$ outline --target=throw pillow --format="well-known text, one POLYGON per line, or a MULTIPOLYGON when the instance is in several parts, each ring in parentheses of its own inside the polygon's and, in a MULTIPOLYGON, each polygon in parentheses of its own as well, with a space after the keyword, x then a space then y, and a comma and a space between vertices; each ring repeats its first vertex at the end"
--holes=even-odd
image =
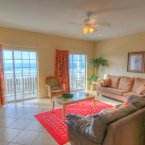
POLYGON ((110 87, 111 85, 111 79, 105 79, 103 80, 102 81, 102 86, 105 87, 110 87))
POLYGON ((110 87, 114 88, 118 88, 119 83, 120 79, 120 78, 121 77, 117 76, 108 75, 107 78, 108 79, 112 80, 111 81, 111 86, 110 87))
POLYGON ((120 89, 127 90, 125 91, 130 92, 132 89, 134 82, 134 78, 127 77, 123 76, 121 76, 121 77, 118 88, 120 89))
POLYGON ((136 91, 136 93, 139 95, 141 95, 144 90, 145 92, 145 84, 141 85, 136 91))
POLYGON ((131 95, 130 97, 129 95, 128 102, 133 104, 137 109, 140 109, 145 107, 145 96, 140 96, 142 97, 135 95, 131 95))

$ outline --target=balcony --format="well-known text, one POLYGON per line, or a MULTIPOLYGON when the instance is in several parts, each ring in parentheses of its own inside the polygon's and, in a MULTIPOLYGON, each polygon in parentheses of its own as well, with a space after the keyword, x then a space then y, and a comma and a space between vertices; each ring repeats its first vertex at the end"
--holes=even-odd
POLYGON ((28 74, 23 75, 21 74, 15 74, 15 76, 11 73, 6 73, 5 76, 5 84, 6 88, 5 86, 6 92, 6 100, 7 102, 23 100, 37 97, 38 95, 38 85, 37 85, 38 83, 37 74, 30 74, 32 75, 28 74))

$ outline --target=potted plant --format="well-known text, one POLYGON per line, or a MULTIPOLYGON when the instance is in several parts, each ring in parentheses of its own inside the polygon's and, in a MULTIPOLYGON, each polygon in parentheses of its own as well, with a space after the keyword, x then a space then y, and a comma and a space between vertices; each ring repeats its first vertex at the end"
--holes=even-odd
POLYGON ((93 73, 92 75, 88 77, 88 80, 90 84, 94 81, 96 81, 98 79, 97 76, 96 77, 93 73))
POLYGON ((108 64, 108 60, 105 59, 101 57, 97 57, 99 58, 92 59, 90 60, 90 64, 94 65, 95 69, 95 73, 97 76, 97 70, 98 70, 100 66, 107 66, 108 64))

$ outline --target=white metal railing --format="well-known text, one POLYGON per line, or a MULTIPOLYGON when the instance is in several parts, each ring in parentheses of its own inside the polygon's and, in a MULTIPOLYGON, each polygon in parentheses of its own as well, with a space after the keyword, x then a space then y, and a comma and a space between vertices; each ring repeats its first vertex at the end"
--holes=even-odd
MULTIPOLYGON (((31 98, 33 97, 31 96, 36 97, 38 90, 37 83, 38 85, 37 74, 24 74, 26 75, 16 74, 15 76, 12 74, 10 74, 6 73, 5 76, 5 85, 6 93, 6 97, 10 96, 17 99, 16 95, 18 96, 20 95, 24 97, 20 99, 28 98, 28 97, 24 96, 26 95, 30 97, 29 98, 31 98)), ((7 101, 12 100, 14 99, 10 98, 12 99, 7 98, 7 101)), ((19 97, 18 97, 19 99, 21 98, 19 97)), ((14 100, 15 102, 15 99, 14 100)))
POLYGON ((86 55, 84 54, 70 54, 69 59, 69 64, 70 68, 69 66, 70 82, 70 90, 73 91, 85 90, 86 88, 86 55))
POLYGON ((77 74, 73 73, 75 74, 71 73, 70 74, 70 87, 71 91, 82 90, 86 88, 86 78, 85 80, 86 76, 85 78, 85 73, 80 73, 79 76, 77 72, 77 74))

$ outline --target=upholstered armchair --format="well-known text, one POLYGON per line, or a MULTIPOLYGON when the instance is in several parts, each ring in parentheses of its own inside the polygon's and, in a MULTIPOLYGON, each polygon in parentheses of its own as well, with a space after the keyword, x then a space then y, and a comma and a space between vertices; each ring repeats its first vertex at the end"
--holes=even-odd
POLYGON ((51 103, 52 102, 52 98, 55 96, 60 96, 64 93, 65 87, 65 85, 64 84, 60 85, 59 84, 58 79, 54 76, 46 76, 45 79, 45 85, 47 90, 47 94, 50 99, 51 103))

